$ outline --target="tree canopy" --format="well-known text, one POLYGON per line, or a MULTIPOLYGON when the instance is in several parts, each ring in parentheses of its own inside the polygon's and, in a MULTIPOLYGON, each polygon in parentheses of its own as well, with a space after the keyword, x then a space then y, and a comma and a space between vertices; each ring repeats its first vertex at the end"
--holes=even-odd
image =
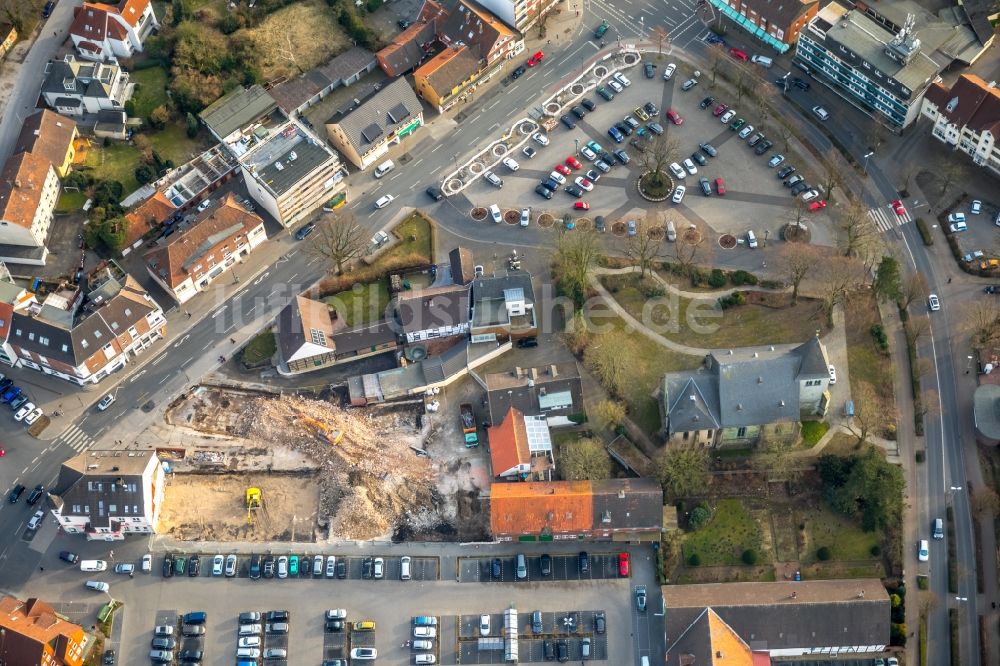
POLYGON ((817 468, 824 485, 824 496, 833 508, 860 521, 864 530, 871 531, 898 528, 901 519, 905 482, 900 468, 887 462, 872 445, 864 453, 843 457, 829 454, 819 457, 817 468))

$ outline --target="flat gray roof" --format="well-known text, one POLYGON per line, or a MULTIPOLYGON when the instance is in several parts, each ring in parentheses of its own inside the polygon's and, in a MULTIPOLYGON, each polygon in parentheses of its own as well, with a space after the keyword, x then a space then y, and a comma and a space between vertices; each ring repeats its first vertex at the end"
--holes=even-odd
POLYGON ((243 128, 259 118, 277 109, 277 102, 259 85, 254 85, 245 89, 236 89, 217 100, 201 112, 199 116, 208 128, 222 140, 234 132, 243 128))
POLYGON ((294 123, 286 127, 295 128, 294 134, 288 131, 274 132, 264 144, 257 147, 242 160, 247 166, 252 165, 257 178, 277 195, 281 195, 293 187, 307 174, 324 162, 331 158, 333 154, 310 137, 294 123))

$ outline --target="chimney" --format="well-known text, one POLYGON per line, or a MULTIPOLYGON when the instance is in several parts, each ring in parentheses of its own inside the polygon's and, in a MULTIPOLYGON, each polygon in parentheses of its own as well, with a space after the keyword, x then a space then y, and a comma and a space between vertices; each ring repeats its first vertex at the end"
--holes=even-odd
POLYGON ((513 370, 513 375, 515 378, 519 378, 522 376, 521 373, 521 369, 522 368, 515 366, 513 370))
POLYGON ((742 411, 743 408, 741 403, 738 403, 736 407, 737 411, 742 411))
POLYGON ((530 376, 530 379, 534 381, 535 380, 537 379, 538 372, 536 368, 530 368, 529 372, 530 376))
POLYGON ((763 379, 762 376, 758 376, 757 382, 758 384, 762 384, 763 383, 763 379))
POLYGON ((22 187, 22 183, 20 179, 16 179, 14 183, 14 184, 16 188, 20 188, 22 187))
POLYGON ((753 358, 758 358, 758 352, 754 351, 756 352, 753 352, 753 358))
POLYGON ((554 378, 558 375, 557 366, 553 364, 549 366, 549 368, 550 376, 554 378))

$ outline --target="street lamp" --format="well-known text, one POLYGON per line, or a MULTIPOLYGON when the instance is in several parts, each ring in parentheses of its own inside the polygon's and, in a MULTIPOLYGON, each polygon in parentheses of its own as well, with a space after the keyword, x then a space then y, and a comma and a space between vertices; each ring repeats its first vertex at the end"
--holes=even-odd
POLYGON ((863 157, 865 161, 864 164, 864 172, 866 176, 867 174, 867 167, 869 158, 874 154, 874 151, 871 151, 866 154, 863 157))
POLYGON ((764 236, 764 241, 763 246, 766 248, 769 235, 769 229, 765 229, 764 236))
POLYGON ((575 150, 575 154, 579 154, 579 140, 578 138, 574 138, 575 150))

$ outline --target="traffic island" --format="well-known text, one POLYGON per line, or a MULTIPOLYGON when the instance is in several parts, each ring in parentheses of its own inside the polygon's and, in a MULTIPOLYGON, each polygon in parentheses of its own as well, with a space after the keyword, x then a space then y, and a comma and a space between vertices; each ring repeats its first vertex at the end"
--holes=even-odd
POLYGON ((514 225, 519 224, 521 214, 519 210, 510 209, 504 212, 504 219, 506 223, 510 225, 514 225))
POLYGON ((474 221, 482 221, 486 218, 487 214, 487 210, 481 207, 477 207, 472 209, 470 215, 474 221))
POLYGON ((661 171, 647 171, 640 176, 637 180, 637 190, 642 197, 648 201, 653 202, 661 202, 667 199, 670 195, 674 188, 673 181, 670 175, 661 171))
POLYGON ((811 242, 811 233, 806 225, 795 223, 790 223, 783 227, 781 233, 782 237, 786 242, 807 243, 811 242))
POLYGON ((731 234, 724 234, 719 238, 718 242, 719 246, 723 249, 731 249, 735 248, 737 244, 737 240, 735 236, 731 234))
POLYGON ((539 216, 538 221, 538 225, 541 227, 548 228, 552 226, 554 222, 554 219, 552 215, 548 213, 544 213, 539 216))

